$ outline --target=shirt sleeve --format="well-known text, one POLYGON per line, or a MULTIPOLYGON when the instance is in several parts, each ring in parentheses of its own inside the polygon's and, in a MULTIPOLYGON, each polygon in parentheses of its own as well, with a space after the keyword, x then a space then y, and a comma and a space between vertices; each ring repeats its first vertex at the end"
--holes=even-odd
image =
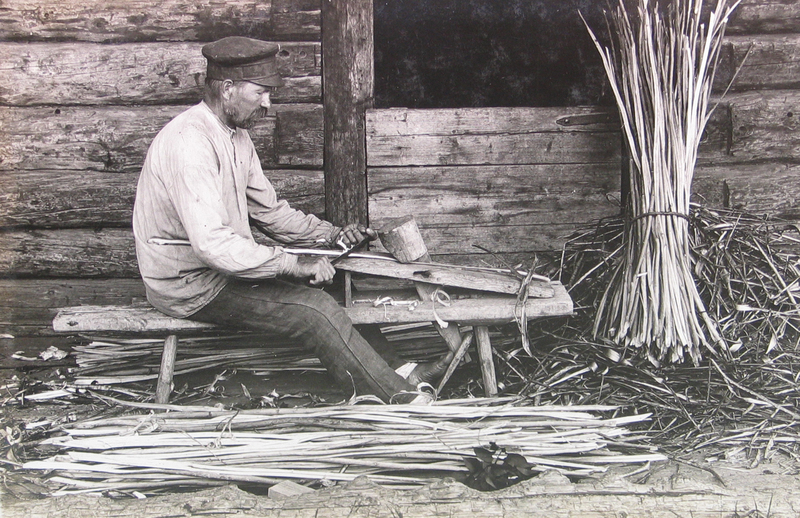
POLYGON ((210 141, 202 135, 183 135, 174 147, 176 171, 173 184, 166 187, 195 254, 208 266, 221 272, 236 277, 256 279, 273 277, 290 271, 297 261, 294 256, 284 253, 280 247, 271 247, 258 244, 253 239, 239 234, 230 226, 226 224, 226 212, 223 200, 221 175, 218 158, 210 141))
POLYGON ((278 242, 300 246, 309 246, 318 245, 322 242, 330 245, 330 239, 335 229, 334 225, 315 216, 292 208, 286 200, 279 200, 273 187, 264 174, 254 149, 250 158, 250 173, 247 190, 248 211, 251 218, 260 224, 261 229, 278 242))

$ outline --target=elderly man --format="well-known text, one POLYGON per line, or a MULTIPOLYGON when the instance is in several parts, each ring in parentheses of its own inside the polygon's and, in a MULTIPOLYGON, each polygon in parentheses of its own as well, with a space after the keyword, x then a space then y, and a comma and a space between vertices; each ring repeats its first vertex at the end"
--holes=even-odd
POLYGON ((331 296, 317 287, 331 282, 335 271, 326 257, 287 254, 282 247, 256 244, 250 231, 250 219, 276 242, 298 246, 331 245, 341 240, 349 246, 376 235, 373 230, 352 223, 342 228, 291 208, 286 201, 280 200, 265 175, 247 130, 269 111, 271 90, 283 84, 276 65, 277 45, 242 37, 229 37, 204 46, 202 51, 208 62, 204 100, 176 117, 161 130, 149 148, 139 180, 133 214, 133 223, 139 267, 151 304, 168 315, 290 337, 312 349, 345 393, 372 394, 388 402, 428 402, 432 396, 418 391, 418 385, 432 381, 443 372, 453 355, 448 354, 437 362, 419 365, 400 361, 378 331, 369 330, 373 344, 368 343, 331 296), (185 245, 163 245, 166 241, 185 245))

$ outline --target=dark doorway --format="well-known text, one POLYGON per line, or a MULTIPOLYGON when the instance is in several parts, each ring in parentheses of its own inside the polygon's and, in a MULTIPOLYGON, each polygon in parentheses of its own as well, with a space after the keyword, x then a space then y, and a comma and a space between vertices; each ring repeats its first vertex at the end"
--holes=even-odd
POLYGON ((558 106, 611 104, 607 82, 598 54, 578 13, 582 13, 594 30, 605 33, 604 0, 374 0, 374 15, 376 106, 419 108, 558 106))

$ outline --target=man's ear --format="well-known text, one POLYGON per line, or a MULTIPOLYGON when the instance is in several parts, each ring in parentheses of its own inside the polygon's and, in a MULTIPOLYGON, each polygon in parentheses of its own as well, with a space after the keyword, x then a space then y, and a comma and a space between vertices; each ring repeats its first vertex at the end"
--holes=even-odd
POLYGON ((233 92, 234 87, 234 83, 231 79, 227 79, 222 82, 221 94, 224 100, 230 100, 233 92))

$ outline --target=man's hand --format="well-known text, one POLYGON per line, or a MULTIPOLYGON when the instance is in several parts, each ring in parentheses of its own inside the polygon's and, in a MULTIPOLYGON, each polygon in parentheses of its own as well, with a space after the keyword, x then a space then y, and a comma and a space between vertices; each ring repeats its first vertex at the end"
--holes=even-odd
POLYGON ((363 225, 353 223, 345 226, 339 232, 334 234, 332 238, 332 242, 336 243, 340 241, 348 247, 352 247, 366 239, 373 240, 377 239, 378 235, 376 231, 363 225))
POLYGON ((288 275, 300 279, 308 279, 310 285, 314 286, 331 284, 336 270, 327 258, 323 256, 298 256, 296 265, 288 275))

